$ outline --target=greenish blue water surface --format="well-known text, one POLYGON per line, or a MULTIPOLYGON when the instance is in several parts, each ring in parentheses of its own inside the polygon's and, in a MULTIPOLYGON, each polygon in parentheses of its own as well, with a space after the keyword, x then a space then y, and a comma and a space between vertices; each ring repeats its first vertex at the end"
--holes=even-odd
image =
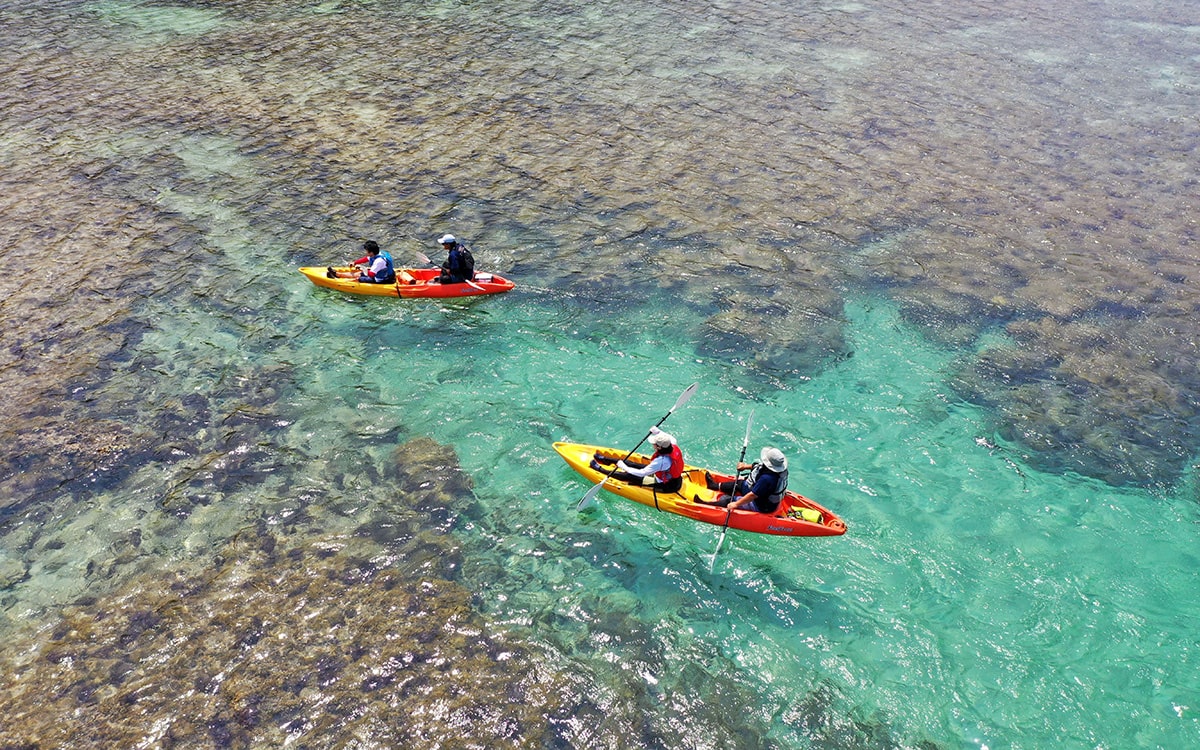
MULTIPOLYGON (((1190 500, 1121 490, 1078 476, 1049 476, 1025 465, 1020 452, 989 433, 979 410, 950 398, 944 379, 956 356, 902 323, 889 303, 865 298, 845 309, 853 356, 814 379, 783 388, 748 376, 740 365, 694 356, 678 328, 659 325, 687 314, 666 301, 596 324, 571 301, 534 288, 471 303, 362 301, 311 288, 297 275, 269 326, 293 342, 266 360, 282 357, 307 376, 290 408, 302 416, 282 432, 279 445, 321 461, 338 450, 341 431, 383 435, 397 423, 455 447, 487 515, 462 532, 473 552, 464 571, 487 613, 600 670, 632 671, 663 696, 695 689, 678 679, 694 638, 711 646, 721 660, 707 667, 759 694, 755 711, 785 746, 806 744, 794 718, 796 696, 830 686, 836 711, 884 714, 902 736, 929 736, 982 746, 1126 746, 1187 741, 1196 729, 1189 712, 1196 679, 1190 623, 1197 621, 1193 548, 1197 512, 1190 500), (850 526, 845 538, 798 540, 733 533, 714 565, 710 560, 720 531, 604 495, 598 509, 576 514, 575 504, 588 487, 548 447, 561 439, 631 447, 693 381, 699 393, 666 423, 693 462, 722 468, 734 464, 748 413, 756 413, 751 445, 778 445, 791 459, 792 485, 841 514, 850 526), (615 600, 645 624, 660 661, 629 661, 620 644, 592 638, 597 611, 615 600)), ((206 334, 192 344, 234 348, 237 340, 206 334)))
MULTIPOLYGON (((556 623, 544 636, 588 659, 622 658, 619 647, 597 648, 585 639, 589 618, 579 602, 634 594, 637 617, 716 642, 730 672, 762 695, 761 716, 786 717, 795 697, 826 681, 847 698, 846 711, 864 710, 856 693, 915 735, 928 734, 986 746, 1001 744, 1139 746, 1150 724, 1183 741, 1195 730, 1188 717, 1195 670, 1188 626, 1198 615, 1189 592, 1196 577, 1187 557, 1196 526, 1192 503, 1113 489, 1083 478, 1046 476, 1023 465, 1020 454, 988 435, 976 409, 948 400, 942 376, 952 356, 904 327, 885 303, 847 309, 855 352, 864 352, 798 388, 749 390, 724 383, 740 376, 729 364, 682 357, 658 367, 660 347, 685 348, 631 319, 623 330, 635 344, 581 342, 568 315, 538 325, 536 340, 491 335, 497 328, 522 327, 534 295, 518 292, 455 326, 460 311, 402 313, 405 337, 421 319, 441 319, 431 337, 381 345, 363 378, 379 399, 370 410, 400 409, 459 450, 485 504, 493 507, 495 554, 515 581, 478 581, 491 612, 522 624, 556 623), (700 393, 667 424, 695 462, 716 467, 734 463, 746 414, 756 411, 753 445, 780 445, 790 456, 793 485, 845 516, 850 532, 839 539, 788 540, 737 534, 710 572, 706 569, 719 532, 606 495, 599 510, 576 517, 573 504, 587 488, 546 449, 555 438, 630 446, 692 380, 701 381, 700 393), (471 338, 441 340, 446 325, 471 338), (404 372, 425 374, 415 385, 404 372)), ((668 682, 681 665, 666 661, 625 667, 643 671, 649 690, 668 682)), ((784 744, 804 742, 786 723, 776 727, 784 744)))

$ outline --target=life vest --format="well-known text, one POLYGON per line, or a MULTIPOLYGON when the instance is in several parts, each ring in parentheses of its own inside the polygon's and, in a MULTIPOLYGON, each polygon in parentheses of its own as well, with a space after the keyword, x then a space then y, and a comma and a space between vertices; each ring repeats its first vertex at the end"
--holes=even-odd
POLYGON ((667 470, 655 472, 655 478, 658 483, 665 483, 672 479, 678 479, 682 477, 684 463, 681 448, 676 444, 672 444, 669 455, 670 459, 670 465, 667 470))
POLYGON ((747 480, 750 487, 753 487, 757 482, 761 473, 765 471, 767 474, 775 477, 775 491, 767 497, 763 499, 766 503, 776 507, 783 498, 787 486, 788 472, 786 469, 782 472, 777 473, 772 471, 761 464, 755 464, 747 480))
POLYGON ((375 280, 378 283, 389 283, 395 281, 396 277, 393 258, 387 251, 381 251, 380 254, 386 262, 386 268, 383 273, 376 275, 375 280))

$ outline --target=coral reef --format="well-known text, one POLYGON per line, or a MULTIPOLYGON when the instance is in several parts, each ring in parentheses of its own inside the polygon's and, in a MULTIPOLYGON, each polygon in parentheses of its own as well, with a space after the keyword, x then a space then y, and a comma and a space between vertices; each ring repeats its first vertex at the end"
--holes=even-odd
MULTIPOLYGON (((398 745, 489 747, 496 741, 514 747, 542 747, 549 743, 551 719, 562 720, 564 678, 543 667, 535 650, 486 625, 469 607, 470 593, 437 576, 411 578, 380 562, 378 545, 358 537, 279 539, 267 534, 237 538, 220 550, 205 576, 135 579, 115 595, 67 612, 61 623, 38 638, 38 646, 7 666, 3 679, 4 746, 139 746, 267 746, 293 741, 326 742, 335 737, 380 746, 398 745)), ((424 540, 411 552, 434 560, 449 553, 442 541, 424 540)))
POLYGON ((1196 136, 1187 78, 1174 74, 1145 85, 1128 71, 1154 68, 1157 59, 1185 57, 1189 40, 1164 25, 1152 45, 1070 14, 1021 19, 1023 34, 945 2, 926 7, 949 32, 936 45, 910 42, 915 27, 891 9, 767 24, 745 9, 722 17, 735 26, 687 27, 687 22, 640 8, 639 23, 686 25, 687 48, 664 70, 661 57, 584 14, 570 14, 595 44, 543 28, 528 48, 560 45, 552 75, 542 57, 512 54, 509 28, 476 19, 448 40, 431 29, 383 24, 377 44, 348 46, 360 16, 343 12, 290 14, 262 3, 191 14, 157 8, 107 7, 97 34, 81 31, 67 11, 21 14, 4 32, 12 87, 0 97, 12 146, 6 188, 0 197, 0 243, 10 272, 0 281, 0 298, 14 322, 7 347, 0 353, 0 406, 33 429, 8 429, 0 437, 15 448, 0 467, 3 497, 24 497, 40 490, 20 478, 21 457, 63 447, 62 460, 78 476, 106 466, 106 449, 141 452, 154 437, 128 424, 94 424, 121 410, 97 387, 154 322, 138 316, 138 300, 189 291, 178 276, 147 273, 147 263, 166 255, 204 259, 214 273, 197 298, 180 300, 238 312, 227 279, 254 268, 234 251, 269 236, 273 247, 296 246, 295 256, 320 261, 331 237, 357 237, 363 226, 386 226, 398 215, 432 221, 452 207, 459 224, 477 227, 481 261, 520 269, 550 269, 558 288, 578 292, 589 277, 600 301, 627 286, 629 279, 671 279, 657 288, 636 288, 687 300, 707 320, 696 337, 703 355, 753 348, 749 362, 769 377, 809 376, 850 353, 839 330, 837 298, 864 283, 893 297, 911 321, 952 346, 975 346, 980 335, 1016 322, 1029 346, 1059 353, 1053 376, 1036 384, 1041 396, 1013 386, 997 358, 963 369, 963 395, 1055 416, 1026 428, 1004 406, 994 418, 1009 436, 1048 467, 1068 467, 1109 481, 1171 485, 1184 469, 1199 430, 1196 381, 1174 363, 1195 358, 1195 183, 1187 165, 1196 136), (1044 318, 1065 327, 1103 325, 1110 346, 1064 350, 1044 318), (739 290, 771 302, 761 307, 713 292, 714 281, 765 273, 774 291, 739 290), (51 286, 25 283, 47 248, 72 248, 72 265, 51 286), (467 39, 478 65, 414 66, 404 61, 467 39), (1126 409, 1129 392, 1152 377, 1178 395, 1126 409), (1046 56, 1064 37, 1120 54, 1098 57, 1067 50, 1046 56), (704 250, 685 256, 642 252, 642 246, 674 243, 704 250), (1089 98, 1096 87, 1121 91, 1117 112, 1089 98), (1116 375, 1081 391, 1076 384, 1102 368, 1116 375), (71 38, 70 55, 29 41, 71 38), (736 65, 721 61, 731 48, 754 50, 736 65), (181 62, 161 86, 164 54, 181 62), (1051 402, 1087 401, 1081 409, 1051 408, 1051 402), (452 108, 436 92, 460 92, 452 108))

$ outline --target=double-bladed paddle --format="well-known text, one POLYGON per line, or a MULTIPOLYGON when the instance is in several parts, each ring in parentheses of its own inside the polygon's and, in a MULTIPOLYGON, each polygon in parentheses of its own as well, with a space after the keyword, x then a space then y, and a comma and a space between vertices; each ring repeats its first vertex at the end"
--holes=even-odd
POLYGON ((731 506, 736 498, 737 484, 740 478, 741 471, 740 467, 744 460, 748 445, 753 419, 753 411, 751 411, 748 419, 746 432, 737 465, 730 495, 730 504, 726 505, 727 510, 727 514, 718 544, 712 556, 712 560, 710 563, 710 572, 724 541, 730 521, 732 509, 731 506))
MULTIPOLYGON (((435 263, 425 254, 418 252, 417 257, 424 263, 440 268, 441 266, 435 263)), ((487 290, 470 280, 464 280, 464 283, 482 292, 487 292, 487 290)))
MULTIPOLYGON (((593 486, 583 497, 577 505, 577 510, 582 510, 591 504, 604 485, 616 470, 616 464, 613 465, 602 481, 593 486)), ((686 404, 698 388, 698 381, 686 388, 680 395, 672 408, 656 423, 655 427, 659 426, 676 410, 686 404)), ((628 460, 633 454, 654 432, 650 431, 643 437, 635 447, 628 452, 622 461, 628 460)))

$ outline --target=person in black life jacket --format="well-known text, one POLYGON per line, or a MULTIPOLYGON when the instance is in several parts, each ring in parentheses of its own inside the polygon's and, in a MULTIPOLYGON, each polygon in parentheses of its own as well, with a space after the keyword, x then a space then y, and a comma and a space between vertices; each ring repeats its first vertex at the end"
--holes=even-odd
POLYGON ((615 462, 617 470, 611 475, 611 479, 650 486, 657 492, 667 493, 676 492, 682 487, 682 477, 684 464, 682 452, 674 438, 656 427, 652 427, 650 441, 656 450, 649 464, 629 463, 606 456, 595 456, 592 462, 592 468, 602 472, 607 473, 615 462))
POLYGON ((738 472, 750 470, 748 478, 716 483, 706 472, 706 482, 708 489, 722 492, 714 501, 699 501, 734 509, 752 510, 763 513, 774 513, 779 506, 787 486, 788 470, 786 457, 777 448, 765 447, 760 454, 760 461, 753 464, 738 463, 738 472))
POLYGON ((474 259, 469 249, 463 244, 458 242, 454 235, 446 234, 440 238, 439 242, 447 252, 447 262, 441 266, 442 272, 437 281, 442 284, 461 283, 474 280, 474 259))
POLYGON ((372 240, 367 240, 362 247, 367 255, 347 264, 356 267, 346 271, 338 271, 331 267, 327 268, 327 277, 332 278, 343 278, 354 279, 362 283, 394 283, 396 279, 393 258, 386 252, 381 252, 379 244, 372 240), (366 266, 361 271, 357 266, 366 266))

